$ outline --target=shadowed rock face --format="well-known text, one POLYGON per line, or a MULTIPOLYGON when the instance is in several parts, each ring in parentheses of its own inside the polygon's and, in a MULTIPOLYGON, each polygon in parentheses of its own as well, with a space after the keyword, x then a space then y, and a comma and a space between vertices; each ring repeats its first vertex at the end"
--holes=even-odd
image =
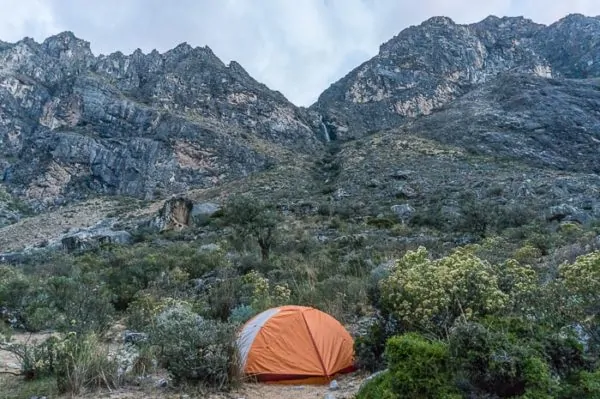
POLYGON ((505 18, 489 17, 479 23, 468 25, 458 25, 448 18, 440 17, 431 18, 420 25, 408 28, 382 46, 377 56, 361 65, 326 90, 311 108, 321 113, 335 136, 341 139, 359 137, 369 132, 397 126, 413 118, 431 113, 473 89, 477 85, 492 80, 501 73, 523 73, 549 78, 587 78, 600 76, 600 40, 600 19, 575 15, 571 15, 547 27, 523 18, 505 18))
POLYGON ((0 178, 13 193, 35 204, 39 207, 93 193, 134 196, 149 199, 158 195, 211 186, 261 170, 278 161, 259 149, 257 142, 305 153, 318 150, 320 143, 315 132, 319 129, 318 117, 291 104, 280 94, 255 81, 235 62, 225 66, 208 48, 193 48, 185 43, 162 55, 155 51, 146 55, 138 51, 128 56, 119 53, 96 57, 90 51, 89 44, 66 32, 49 38, 41 44, 27 38, 15 44, 0 43, 0 178))
POLYGON ((405 126, 404 132, 460 147, 474 154, 495 157, 540 168, 600 174, 600 160, 597 155, 600 151, 600 79, 582 80, 563 79, 559 80, 541 78, 531 75, 502 74, 497 78, 482 85, 433 114, 416 120, 405 126))

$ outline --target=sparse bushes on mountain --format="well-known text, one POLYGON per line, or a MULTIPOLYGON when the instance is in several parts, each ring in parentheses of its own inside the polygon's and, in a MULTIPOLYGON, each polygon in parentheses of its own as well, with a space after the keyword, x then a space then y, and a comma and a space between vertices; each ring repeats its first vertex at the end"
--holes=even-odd
MULTIPOLYGON (((598 342, 596 268, 596 233, 590 227, 508 223, 502 232, 491 221, 481 241, 467 228, 457 233, 450 231, 451 222, 443 219, 444 229, 407 223, 397 235, 390 231, 400 226, 374 223, 346 200, 334 203, 332 209, 350 209, 354 212, 349 219, 316 213, 303 215, 303 225, 265 205, 232 198, 237 205, 224 208, 211 224, 191 229, 185 234, 159 234, 129 247, 104 246, 84 254, 57 255, 32 260, 21 267, 0 267, 0 299, 4 318, 16 317, 23 328, 34 330, 49 328, 65 332, 77 330, 82 338, 94 333, 101 335, 115 318, 125 318, 128 329, 147 334, 141 350, 168 370, 177 383, 224 387, 236 383, 235 355, 232 349, 235 327, 269 307, 291 303, 318 307, 346 323, 377 310, 371 327, 357 326, 362 335, 356 338, 357 366, 374 372, 392 361, 384 354, 400 341, 405 364, 412 367, 381 375, 370 382, 360 397, 397 398, 405 391, 417 396, 436 388, 436 396, 464 394, 488 399, 507 390, 523 397, 575 398, 593 391, 597 382, 598 342), (415 364, 425 364, 429 361, 444 369, 435 381, 426 381, 415 364), (264 258, 258 238, 274 238, 275 231, 279 237, 268 245, 268 259, 264 258), (463 235, 475 242, 457 249, 440 241, 448 239, 464 242, 463 235), (440 358, 431 354, 442 347, 445 354, 440 358), (248 205, 258 212, 245 214, 248 205)), ((113 370, 106 362, 104 370, 113 370)))
POLYGON ((103 332, 108 328, 114 309, 111 303, 113 293, 100 281, 96 280, 96 276, 83 274, 74 277, 54 276, 44 279, 34 276, 27 276, 18 272, 4 274, 4 278, 0 281, 0 303, 3 303, 12 320, 12 324, 20 325, 32 331, 36 331, 48 328, 53 328, 62 331, 73 331, 84 332, 88 331, 103 332))

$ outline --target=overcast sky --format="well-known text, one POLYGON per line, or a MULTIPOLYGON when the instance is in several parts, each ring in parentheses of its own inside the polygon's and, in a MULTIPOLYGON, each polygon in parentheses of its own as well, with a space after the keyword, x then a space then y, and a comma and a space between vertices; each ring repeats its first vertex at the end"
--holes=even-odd
POLYGON ((235 59, 256 79, 281 92, 297 105, 310 105, 324 89, 358 65, 377 54, 379 45, 410 25, 415 25, 432 16, 445 15, 460 23, 476 22, 491 14, 499 16, 525 16, 537 22, 549 24, 569 13, 580 13, 593 16, 600 15, 600 0, 235 0, 0 0, 0 40, 14 42, 28 36, 40 41, 50 35, 69 29, 79 37, 91 42, 92 51, 97 55, 110 53, 119 50, 128 54, 140 47, 145 53, 157 48, 161 53, 183 42, 196 46, 208 45, 226 64, 235 59))

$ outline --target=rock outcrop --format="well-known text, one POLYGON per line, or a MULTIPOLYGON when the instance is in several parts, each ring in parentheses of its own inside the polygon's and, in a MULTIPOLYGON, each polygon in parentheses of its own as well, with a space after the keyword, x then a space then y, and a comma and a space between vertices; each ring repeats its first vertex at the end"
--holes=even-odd
POLYGON ((235 61, 226 66, 207 48, 196 48, 183 44, 163 54, 156 52, 144 54, 139 50, 128 56, 120 53, 94 57, 88 43, 65 31, 40 43, 27 38, 14 44, 0 43, 0 178, 9 191, 40 209, 46 206, 95 194, 124 195, 150 199, 195 188, 206 188, 265 169, 279 160, 264 148, 271 146, 295 151, 300 154, 315 151, 320 147, 318 117, 293 105, 282 95, 257 82, 235 61))
POLYGON ((181 197, 175 197, 166 201, 154 219, 150 223, 151 227, 158 229, 159 231, 172 230, 181 230, 190 226, 192 217, 193 203, 188 199, 181 197))
POLYGON ((378 55, 358 67, 325 91, 311 108, 322 114, 331 135, 339 139, 349 139, 362 136, 368 133, 397 126, 416 117, 430 114, 470 91, 478 85, 494 79, 501 73, 522 73, 548 78, 583 78, 600 77, 600 40, 600 19, 578 15, 571 15, 549 26, 544 26, 523 18, 505 18, 489 17, 478 23, 460 26, 447 17, 434 17, 417 26, 412 26, 381 46, 378 55))

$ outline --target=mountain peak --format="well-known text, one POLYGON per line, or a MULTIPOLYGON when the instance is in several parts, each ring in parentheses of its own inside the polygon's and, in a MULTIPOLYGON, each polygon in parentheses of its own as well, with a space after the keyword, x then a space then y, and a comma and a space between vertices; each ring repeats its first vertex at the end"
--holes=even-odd
POLYGON ((65 31, 56 35, 48 37, 42 44, 48 54, 56 58, 84 58, 93 57, 89 42, 78 38, 70 31, 65 31))
POLYGON ((445 16, 434 16, 424 21, 421 25, 421 26, 442 25, 456 25, 454 21, 450 18, 445 16))
POLYGON ((469 91, 472 87, 492 80, 504 72, 529 74, 546 77, 566 77, 577 78, 600 77, 600 63, 594 57, 600 50, 600 19, 573 14, 550 26, 541 25, 521 16, 500 18, 492 15, 479 22, 468 25, 455 24, 450 18, 435 16, 416 26, 410 26, 382 45, 378 55, 361 65, 323 92, 313 107, 323 113, 326 120, 335 121, 340 131, 336 136, 342 139, 345 132, 352 132, 353 136, 360 136, 368 132, 389 128, 420 116, 430 114, 469 91))
POLYGON ((587 16, 578 13, 574 13, 566 16, 562 18, 550 26, 560 26, 567 25, 572 29, 576 29, 579 27, 589 26, 600 27, 600 16, 595 17, 587 16))

